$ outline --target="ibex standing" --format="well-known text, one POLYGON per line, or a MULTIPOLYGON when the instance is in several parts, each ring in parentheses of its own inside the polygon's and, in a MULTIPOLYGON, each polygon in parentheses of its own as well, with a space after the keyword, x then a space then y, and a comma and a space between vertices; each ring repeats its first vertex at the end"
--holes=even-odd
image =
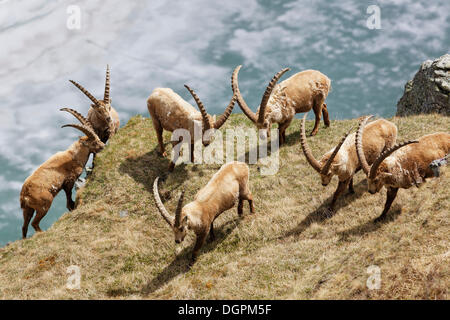
POLYGON ((197 237, 192 256, 191 265, 195 262, 200 249, 204 243, 209 232, 211 240, 214 240, 214 235, 213 222, 221 213, 233 207, 238 199, 238 215, 242 215, 243 211, 243 201, 248 200, 251 213, 254 213, 253 198, 249 188, 249 168, 245 163, 239 162, 230 162, 222 166, 218 172, 216 172, 206 186, 201 189, 195 196, 194 200, 183 207, 184 190, 181 194, 174 216, 172 216, 168 213, 160 199, 158 189, 158 184, 159 176, 155 179, 153 187, 153 194, 159 212, 172 229, 174 233, 176 243, 181 243, 184 239, 188 229, 193 230, 197 237))
POLYGON ((273 77, 266 89, 259 107, 256 114, 251 111, 240 93, 238 81, 238 73, 241 67, 239 65, 234 71, 232 77, 232 87, 238 103, 244 113, 261 131, 261 139, 265 136, 270 136, 270 130, 272 123, 278 123, 279 127, 279 135, 280 145, 285 142, 285 131, 290 124, 296 113, 303 113, 313 109, 316 117, 315 125, 311 135, 317 134, 322 112, 324 117, 324 122, 326 126, 330 125, 329 117, 326 104, 324 102, 331 88, 331 80, 326 76, 320 72, 315 70, 308 70, 300 72, 283 81, 277 85, 277 82, 285 72, 290 70, 287 68, 283 69, 273 77))
MULTIPOLYGON (((185 86, 194 98, 200 110, 200 112, 183 99, 170 88, 156 88, 152 93, 147 100, 147 106, 152 119, 153 124, 158 140, 160 151, 163 156, 166 156, 163 138, 163 129, 172 132, 178 129, 185 129, 189 131, 191 138, 191 162, 194 158, 193 146, 195 142, 194 127, 194 121, 199 121, 202 125, 202 142, 205 147, 211 143, 210 138, 213 134, 213 131, 218 129, 223 125, 230 115, 234 106, 235 99, 234 95, 223 113, 216 122, 215 117, 208 114, 205 109, 203 104, 192 89, 185 85, 185 86), (204 135, 207 130, 211 130, 208 135, 204 135)), ((169 170, 172 171, 175 165, 173 161, 169 165, 169 170)), ((171 143, 173 146, 179 143, 179 140, 171 143)))
MULTIPOLYGON (((301 129, 301 146, 306 158, 309 163, 320 175, 323 186, 327 186, 335 174, 339 178, 339 183, 334 195, 329 209, 334 212, 336 202, 338 198, 348 186, 350 193, 354 193, 353 184, 353 177, 355 173, 361 169, 361 166, 356 153, 355 144, 355 133, 349 134, 347 133, 336 147, 325 153, 319 161, 315 159, 307 143, 305 132, 305 125, 306 113, 302 120, 301 129)), ((365 137, 363 141, 364 149, 364 153, 371 164, 381 153, 385 149, 391 147, 395 144, 397 135, 397 127, 393 123, 383 119, 379 119, 371 123, 367 126, 365 137)))
POLYGON ((407 189, 413 186, 418 186, 426 181, 426 179, 434 176, 433 170, 430 167, 430 163, 434 160, 444 157, 450 150, 450 134, 444 133, 443 132, 426 135, 416 140, 404 142, 396 145, 386 150, 378 156, 370 167, 365 156, 365 146, 362 142, 365 124, 370 117, 366 117, 360 122, 356 137, 356 144, 357 154, 362 167, 368 178, 368 189, 369 193, 374 194, 380 191, 384 185, 387 189, 387 197, 383 212, 374 222, 377 222, 385 218, 397 194, 399 188, 407 189))
POLYGON ((54 198, 62 188, 65 191, 67 200, 67 210, 73 210, 75 204, 71 197, 73 187, 75 182, 81 174, 90 154, 99 152, 104 148, 104 144, 99 138, 90 125, 89 121, 76 111, 71 109, 63 109, 73 114, 80 121, 82 125, 72 124, 65 125, 62 127, 73 127, 83 132, 86 136, 81 137, 78 141, 74 142, 66 151, 56 153, 33 172, 24 182, 20 195, 20 202, 23 213, 24 221, 22 229, 22 237, 26 238, 29 223, 36 210, 36 215, 32 223, 33 228, 37 231, 41 231, 39 223, 49 210, 54 198))
POLYGON ((95 132, 103 143, 106 143, 110 137, 116 133, 120 126, 120 122, 118 114, 115 109, 111 106, 110 91, 110 75, 109 66, 107 66, 105 86, 104 96, 103 100, 98 100, 88 91, 84 87, 72 80, 69 81, 73 84, 87 96, 93 103, 89 109, 87 118, 92 125, 95 132))

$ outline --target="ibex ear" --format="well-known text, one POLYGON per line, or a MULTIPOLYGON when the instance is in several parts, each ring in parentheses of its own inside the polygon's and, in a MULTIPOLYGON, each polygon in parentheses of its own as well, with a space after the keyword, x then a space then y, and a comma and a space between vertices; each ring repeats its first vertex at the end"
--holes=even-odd
POLYGON ((188 215, 184 216, 182 223, 183 225, 187 225, 188 220, 188 216, 186 216, 188 215))

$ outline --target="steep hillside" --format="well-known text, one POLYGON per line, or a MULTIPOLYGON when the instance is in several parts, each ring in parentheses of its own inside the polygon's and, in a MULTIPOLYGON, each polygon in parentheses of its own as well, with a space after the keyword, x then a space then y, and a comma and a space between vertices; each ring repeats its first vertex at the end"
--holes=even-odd
MULTIPOLYGON (((255 198, 256 214, 250 215, 246 204, 243 218, 238 217, 235 208, 222 214, 216 222, 216 241, 204 245, 197 263, 190 270, 187 266, 195 237, 191 233, 181 245, 175 245, 172 232, 156 210, 151 192, 154 177, 167 174, 168 160, 158 156, 156 138, 149 119, 138 116, 131 119, 110 142, 106 149, 98 155, 96 167, 85 188, 80 191, 77 210, 63 215, 49 230, 25 240, 17 241, 0 250, 0 298, 89 299, 173 299, 242 299, 449 299, 450 275, 450 261, 449 241, 450 183, 449 174, 429 181, 419 189, 400 190, 386 222, 375 224, 371 221, 382 212, 386 194, 385 190, 375 195, 367 194, 364 174, 360 171, 355 178, 355 194, 340 197, 335 215, 325 210, 337 185, 336 177, 329 186, 323 188, 316 172, 307 164, 299 145, 299 120, 294 121, 287 132, 287 143, 281 148, 279 173, 273 176, 261 176, 256 166, 251 166, 250 188, 255 198), (381 269, 381 287, 378 291, 366 288, 367 270, 372 264, 381 269), (81 272, 80 289, 67 289, 67 267, 77 265, 81 272)), ((179 165, 160 186, 161 193, 167 195, 165 204, 169 211, 175 208, 179 192, 184 186, 186 202, 192 200, 194 195, 221 165, 179 165)), ((416 138, 427 133, 450 130, 448 116, 427 115, 392 119, 399 127, 399 140, 416 138)), ((318 135, 307 140, 317 158, 337 143, 345 131, 358 121, 333 121, 329 130, 321 126, 318 135)), ((242 115, 233 115, 224 128, 251 125, 242 115)), ((307 131, 311 130, 313 122, 307 121, 307 131)), ((170 141, 167 132, 164 141, 170 141)))

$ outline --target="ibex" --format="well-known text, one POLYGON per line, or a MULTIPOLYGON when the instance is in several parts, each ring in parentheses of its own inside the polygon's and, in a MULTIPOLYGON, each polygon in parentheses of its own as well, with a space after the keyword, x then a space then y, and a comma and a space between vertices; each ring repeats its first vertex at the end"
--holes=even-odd
POLYGON ((39 223, 48 211, 55 196, 56 196, 62 188, 66 193, 67 205, 67 210, 73 210, 75 205, 71 196, 73 187, 75 182, 81 174, 90 154, 100 152, 105 146, 91 127, 89 121, 76 111, 71 109, 63 109, 74 115, 81 123, 81 125, 73 124, 68 124, 61 127, 73 127, 83 132, 85 135, 75 142, 65 151, 56 153, 35 170, 24 182, 20 195, 20 202, 23 213, 24 221, 22 229, 22 237, 26 238, 29 223, 36 210, 36 215, 31 224, 37 232, 41 231, 39 223))
POLYGON ((223 212, 233 207, 238 199, 238 215, 241 216, 243 212, 243 201, 248 200, 250 208, 250 212, 254 213, 253 199, 251 191, 249 189, 249 168, 245 163, 239 162, 230 162, 222 166, 218 172, 216 172, 206 186, 201 189, 195 196, 193 201, 183 206, 184 191, 182 191, 174 216, 172 216, 168 213, 160 199, 158 189, 158 184, 159 176, 155 179, 153 187, 153 193, 156 205, 161 215, 170 226, 175 234, 175 243, 181 243, 184 239, 188 229, 193 230, 196 235, 196 243, 192 254, 191 265, 195 262, 200 249, 204 243, 209 232, 210 239, 214 241, 214 233, 213 224, 215 219, 223 212))
MULTIPOLYGON (((183 99, 170 88, 156 88, 152 93, 147 100, 147 107, 152 119, 153 125, 156 133, 161 154, 165 157, 166 155, 163 139, 163 129, 172 132, 177 129, 183 128, 190 132, 191 140, 191 161, 194 161, 193 152, 194 141, 194 121, 199 121, 202 125, 202 142, 205 147, 210 144, 213 131, 219 129, 226 121, 230 115, 234 107, 235 99, 234 95, 222 115, 217 119, 207 113, 203 104, 197 95, 192 89, 185 85, 185 86, 191 94, 196 102, 200 112, 183 99), (205 135, 206 130, 209 134, 205 135)), ((169 172, 174 169, 174 162, 169 163, 169 172)), ((179 143, 179 141, 172 142, 173 146, 179 143)))
MULTIPOLYGON (((302 120, 301 129, 301 146, 306 158, 309 163, 320 175, 323 186, 327 186, 335 174, 339 178, 339 183, 335 192, 329 209, 334 212, 336 202, 338 198, 348 186, 350 193, 354 193, 353 182, 353 175, 360 170, 361 166, 356 153, 355 144, 355 133, 345 135, 337 146, 326 153, 322 157, 319 162, 315 159, 307 143, 305 132, 305 125, 306 113, 302 120)), ((391 147, 395 144, 397 135, 397 127, 393 123, 383 119, 379 119, 371 123, 367 126, 365 137, 363 141, 365 156, 371 164, 381 153, 385 149, 391 147)))
POLYGON ((324 122, 327 128, 330 124, 327 107, 324 102, 331 88, 331 80, 326 76, 320 72, 315 70, 308 70, 297 73, 287 79, 276 85, 277 82, 285 72, 289 71, 289 68, 283 69, 273 77, 266 89, 259 107, 256 114, 252 112, 246 103, 239 90, 238 75, 241 65, 234 70, 232 77, 232 87, 238 103, 244 113, 257 127, 260 131, 260 137, 270 136, 270 130, 272 123, 278 123, 279 127, 279 139, 280 145, 285 142, 285 131, 290 124, 296 113, 303 113, 313 109, 315 114, 316 119, 314 128, 311 133, 312 136, 317 133, 322 113, 324 117, 324 122))
POLYGON ((364 127, 370 116, 362 119, 359 125, 356 137, 356 144, 357 154, 364 172, 368 178, 368 191, 372 194, 379 192, 384 185, 387 189, 387 197, 385 205, 381 215, 374 220, 377 222, 383 220, 390 208, 397 194, 399 188, 409 189, 413 185, 418 186, 425 182, 426 178, 434 177, 433 171, 430 167, 430 163, 435 160, 443 157, 450 152, 450 134, 441 132, 423 136, 417 140, 407 141, 403 143, 397 144, 386 150, 378 156, 370 167, 365 156, 365 145, 361 142, 364 131, 364 127))
POLYGON ((68 80, 73 84, 89 98, 93 103, 89 109, 87 118, 92 125, 95 132, 102 142, 106 143, 110 137, 116 133, 120 126, 120 122, 118 114, 115 109, 111 106, 110 91, 110 75, 109 66, 107 66, 105 86, 104 96, 103 100, 98 100, 88 91, 83 86, 72 80, 68 80))

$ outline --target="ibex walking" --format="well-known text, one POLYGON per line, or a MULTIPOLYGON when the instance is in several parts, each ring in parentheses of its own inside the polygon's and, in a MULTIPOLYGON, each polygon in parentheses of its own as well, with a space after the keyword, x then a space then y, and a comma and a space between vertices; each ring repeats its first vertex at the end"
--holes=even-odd
POLYGON ((320 72, 315 70, 308 70, 300 72, 296 74, 276 85, 277 82, 285 72, 290 70, 287 68, 283 69, 273 77, 266 89, 259 107, 256 114, 252 112, 246 103, 239 90, 238 75, 241 65, 234 70, 232 77, 232 87, 238 103, 244 113, 261 131, 261 137, 270 136, 270 130, 272 123, 278 123, 279 127, 279 135, 280 145, 285 142, 285 131, 290 124, 296 113, 303 113, 313 109, 316 117, 315 125, 311 135, 317 134, 322 112, 324 117, 324 122, 327 127, 330 125, 329 117, 326 104, 324 102, 331 88, 331 80, 326 76, 320 72))
MULTIPOLYGON (((163 129, 171 132, 182 128, 190 131, 191 141, 191 161, 195 160, 193 157, 194 133, 194 121, 198 121, 202 123, 202 143, 206 146, 210 144, 210 138, 213 134, 213 130, 217 130, 223 125, 230 115, 233 109, 235 100, 234 94, 223 114, 217 120, 212 116, 207 113, 203 104, 192 89, 185 85, 185 86, 194 98, 200 110, 200 112, 183 99, 170 88, 156 88, 152 93, 147 100, 147 106, 152 119, 153 124, 158 140, 160 151, 163 156, 166 156, 163 138, 163 129), (207 130, 211 130, 208 135, 204 135, 207 130)), ((173 170, 175 164, 172 161, 169 165, 169 171, 173 170)), ((179 143, 179 141, 172 142, 173 146, 179 143)))
POLYGON ((417 186, 425 182, 426 178, 434 177, 433 171, 430 167, 430 163, 434 160, 444 157, 450 150, 450 134, 444 133, 443 132, 426 135, 416 140, 404 142, 396 145, 386 150, 378 156, 370 167, 365 156, 365 146, 361 142, 363 134, 365 134, 364 127, 370 116, 361 120, 356 137, 356 142, 357 154, 362 167, 368 178, 368 191, 372 194, 379 192, 384 185, 387 189, 387 197, 383 212, 374 222, 384 219, 396 196, 399 188, 407 189, 414 185, 417 186))
POLYGON ((90 125, 89 121, 76 111, 71 109, 63 109, 74 115, 81 123, 81 125, 73 124, 64 125, 63 127, 73 127, 83 132, 86 136, 81 137, 78 141, 74 142, 66 151, 56 153, 33 172, 24 182, 20 195, 20 202, 23 213, 24 221, 22 229, 22 237, 26 238, 29 223, 36 210, 36 215, 31 224, 36 231, 41 231, 39 223, 49 210, 54 198, 62 188, 65 191, 67 200, 67 210, 73 210, 75 204, 71 197, 73 187, 75 182, 81 174, 90 154, 99 152, 104 148, 104 144, 95 133, 90 125))
MULTIPOLYGON (((307 143, 305 132, 305 125, 306 113, 302 120, 301 129, 301 146, 306 158, 309 163, 320 175, 323 186, 327 186, 335 174, 339 178, 339 183, 335 192, 329 210, 334 211, 336 202, 338 198, 348 186, 350 193, 354 193, 353 184, 353 177, 355 173, 361 169, 361 166, 356 153, 355 144, 355 133, 349 134, 347 133, 336 147, 325 153, 319 161, 315 159, 307 143)), ((367 126, 365 137, 363 141, 365 156, 371 164, 381 153, 385 149, 391 147, 395 144, 397 135, 397 127, 393 123, 383 119, 379 119, 371 123, 367 126)))
POLYGON ((159 212, 172 229, 174 233, 176 243, 181 243, 184 239, 188 229, 193 230, 197 237, 192 256, 191 265, 194 263, 203 244, 209 232, 210 239, 214 241, 214 235, 213 222, 221 213, 231 208, 235 205, 236 200, 239 200, 238 207, 238 215, 242 215, 243 211, 243 201, 248 200, 251 213, 254 213, 253 198, 249 186, 249 168, 245 163, 239 162, 230 162, 222 166, 218 172, 216 172, 206 186, 201 189, 195 196, 194 200, 183 207, 184 190, 181 194, 175 213, 175 216, 171 216, 167 211, 161 201, 158 190, 158 184, 159 176, 155 179, 153 187, 153 194, 159 212))
POLYGON ((110 137, 116 133, 120 126, 120 122, 118 114, 115 109, 111 106, 110 91, 110 75, 109 66, 107 66, 105 86, 104 96, 103 100, 98 100, 88 91, 83 86, 72 80, 68 80, 73 84, 87 96, 93 103, 89 109, 87 118, 92 125, 95 132, 103 143, 106 143, 110 137))

